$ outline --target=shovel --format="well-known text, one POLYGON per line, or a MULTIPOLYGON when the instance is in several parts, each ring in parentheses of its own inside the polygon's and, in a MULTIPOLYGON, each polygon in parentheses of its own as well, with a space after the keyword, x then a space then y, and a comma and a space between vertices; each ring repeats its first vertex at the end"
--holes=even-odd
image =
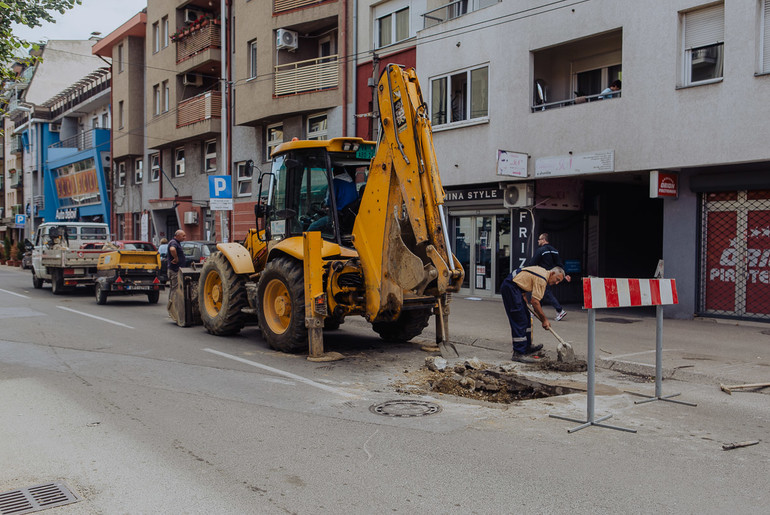
MULTIPOLYGON (((557 361, 567 363, 575 361, 575 356, 574 351, 571 345, 560 337, 549 325, 549 330, 553 336, 557 339, 559 343, 557 347, 557 361)), ((528 308, 535 318, 538 318, 531 305, 527 304, 528 308)))

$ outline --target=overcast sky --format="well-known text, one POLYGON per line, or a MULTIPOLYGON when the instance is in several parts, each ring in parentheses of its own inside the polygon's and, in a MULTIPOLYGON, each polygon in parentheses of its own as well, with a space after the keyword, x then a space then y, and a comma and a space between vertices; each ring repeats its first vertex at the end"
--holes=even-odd
POLYGON ((101 32, 101 36, 107 35, 146 7, 148 0, 83 0, 82 5, 78 5, 62 14, 54 13, 57 23, 46 23, 40 27, 31 28, 24 26, 13 26, 14 35, 32 42, 55 39, 75 39, 84 40, 89 38, 92 32, 101 32))

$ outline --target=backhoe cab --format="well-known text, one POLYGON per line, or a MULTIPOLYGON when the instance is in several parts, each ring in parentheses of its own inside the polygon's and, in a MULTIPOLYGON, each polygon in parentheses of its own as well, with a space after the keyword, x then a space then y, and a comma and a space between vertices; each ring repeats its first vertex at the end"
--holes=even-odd
POLYGON ((390 64, 378 84, 382 134, 377 144, 357 138, 286 142, 277 147, 272 156, 272 169, 260 176, 258 202, 255 208, 257 227, 250 230, 243 243, 218 244, 219 251, 207 260, 200 274, 197 292, 185 294, 186 305, 199 304, 201 321, 212 335, 235 334, 255 315, 268 345, 277 350, 298 352, 308 348, 308 329, 318 339, 317 328, 336 329, 348 315, 362 315, 382 338, 391 341, 406 341, 420 334, 435 313, 437 344, 446 351, 449 293, 458 291, 465 272, 450 250, 443 206, 444 197, 433 148, 429 118, 414 71, 390 64))

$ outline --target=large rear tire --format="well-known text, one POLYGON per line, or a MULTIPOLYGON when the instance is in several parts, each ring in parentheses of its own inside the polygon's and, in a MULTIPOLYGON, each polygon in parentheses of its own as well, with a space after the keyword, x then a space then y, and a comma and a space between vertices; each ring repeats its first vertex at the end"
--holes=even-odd
POLYGON ((39 278, 38 277, 35 272, 34 268, 32 269, 33 287, 35 289, 41 289, 43 286, 43 280, 39 278))
POLYGON ((245 278, 235 273, 231 264, 221 252, 215 252, 206 260, 200 275, 199 286, 199 303, 202 322, 210 334, 221 336, 236 334, 245 326, 246 316, 240 311, 248 305, 245 278))
POLYGON ((402 311, 397 319, 391 322, 375 322, 372 326, 374 331, 378 333, 385 341, 406 342, 421 334, 424 328, 427 326, 432 313, 432 308, 418 310, 408 310, 402 311))
POLYGON ((94 287, 95 298, 98 305, 105 305, 107 302, 107 292, 104 288, 103 284, 97 281, 94 287))
POLYGON ((52 293, 55 295, 60 295, 64 292, 64 288, 62 271, 58 269, 54 269, 51 273, 52 285, 52 293))
POLYGON ((308 350, 308 336, 305 324, 304 273, 302 263, 289 257, 280 257, 267 264, 259 282, 257 294, 259 301, 258 317, 260 326, 263 336, 271 348, 284 352, 295 353, 308 350))

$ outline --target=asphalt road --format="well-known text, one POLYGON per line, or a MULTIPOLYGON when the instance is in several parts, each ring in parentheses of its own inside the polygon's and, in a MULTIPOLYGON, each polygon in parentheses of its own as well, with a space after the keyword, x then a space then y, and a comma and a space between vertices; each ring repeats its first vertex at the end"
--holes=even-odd
MULTIPOLYGON (((666 386, 699 405, 694 408, 659 402, 639 406, 623 389, 638 389, 638 379, 607 371, 600 376, 602 395, 596 396, 597 416, 613 414, 607 423, 639 430, 636 434, 595 427, 567 434, 575 424, 548 417, 551 413, 585 419, 586 399, 584 393, 498 406, 444 395, 404 394, 402 385, 414 379, 427 354, 416 344, 386 345, 362 324, 346 324, 325 336, 326 348, 344 353, 346 360, 320 364, 269 350, 255 327, 246 327, 239 336, 224 338, 208 335, 202 327, 178 328, 165 315, 165 294, 158 305, 149 305, 144 297, 110 298, 106 306, 98 306, 89 292, 54 297, 48 287, 34 291, 29 272, 1 267, 0 280, 0 492, 61 480, 82 499, 50 513, 175 513, 725 513, 765 513, 770 502, 766 468, 770 457, 770 396, 757 393, 730 395, 681 381, 666 386), (439 404, 440 413, 404 419, 371 413, 370 406, 392 400, 421 400, 439 404), (722 443, 761 439, 760 445, 723 452, 722 443)), ((462 324, 462 313, 452 312, 452 324, 462 324)), ((585 382, 583 373, 568 378, 585 382)))

